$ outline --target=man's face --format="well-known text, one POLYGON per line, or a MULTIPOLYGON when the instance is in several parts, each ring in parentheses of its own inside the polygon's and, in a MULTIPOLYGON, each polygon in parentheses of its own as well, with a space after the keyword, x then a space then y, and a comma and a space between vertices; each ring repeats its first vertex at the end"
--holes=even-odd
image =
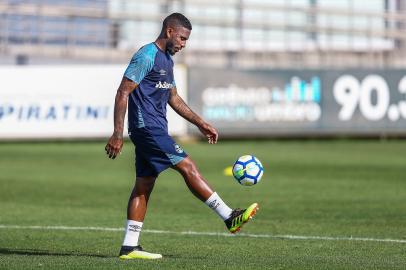
POLYGON ((178 27, 168 27, 167 30, 167 34, 168 40, 166 50, 172 55, 176 54, 178 52, 183 49, 186 45, 186 43, 189 38, 191 32, 190 30, 186 28, 181 26, 176 26, 178 27))

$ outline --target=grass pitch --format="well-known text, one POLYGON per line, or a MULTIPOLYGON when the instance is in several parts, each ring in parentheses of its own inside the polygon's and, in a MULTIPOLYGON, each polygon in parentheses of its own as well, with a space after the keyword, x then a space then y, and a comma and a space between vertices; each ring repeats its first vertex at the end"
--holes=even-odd
POLYGON ((124 226, 126 204, 134 179, 133 146, 127 141, 122 155, 112 162, 104 154, 104 142, 60 143, 9 143, 0 145, 0 269, 406 269, 406 141, 232 141, 211 145, 200 143, 182 145, 196 162, 202 173, 231 207, 245 207, 254 202, 260 203, 260 209, 255 219, 243 227, 242 236, 226 237, 225 225, 210 209, 192 196, 180 176, 172 170, 165 171, 158 179, 150 203, 141 238, 143 248, 164 254, 164 259, 157 261, 123 261, 116 258, 124 233, 118 229, 124 226), (238 156, 245 154, 255 154, 262 162, 266 170, 262 181, 254 187, 244 187, 222 173, 225 167, 231 165, 238 156), (94 230, 88 227, 101 227, 94 230), (181 233, 191 231, 195 234, 181 233))

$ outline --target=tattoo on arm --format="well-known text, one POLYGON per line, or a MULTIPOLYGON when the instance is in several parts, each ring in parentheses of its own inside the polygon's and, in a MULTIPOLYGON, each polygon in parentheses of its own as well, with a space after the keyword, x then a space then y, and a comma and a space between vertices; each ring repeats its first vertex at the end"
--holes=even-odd
POLYGON ((137 87, 137 84, 130 80, 124 77, 121 82, 116 94, 115 100, 114 113, 114 135, 121 138, 123 137, 124 122, 125 116, 127 109, 128 97, 133 90, 137 87))
POLYGON ((171 95, 169 101, 170 106, 181 116, 190 122, 196 125, 201 125, 203 122, 202 118, 195 113, 190 108, 178 94, 176 88, 171 89, 171 95))

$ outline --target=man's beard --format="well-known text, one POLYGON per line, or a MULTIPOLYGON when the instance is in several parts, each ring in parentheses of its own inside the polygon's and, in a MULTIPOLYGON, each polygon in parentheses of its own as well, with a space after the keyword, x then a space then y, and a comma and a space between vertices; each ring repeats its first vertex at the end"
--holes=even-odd
POLYGON ((176 53, 173 43, 168 43, 166 49, 166 50, 170 55, 174 55, 176 53))

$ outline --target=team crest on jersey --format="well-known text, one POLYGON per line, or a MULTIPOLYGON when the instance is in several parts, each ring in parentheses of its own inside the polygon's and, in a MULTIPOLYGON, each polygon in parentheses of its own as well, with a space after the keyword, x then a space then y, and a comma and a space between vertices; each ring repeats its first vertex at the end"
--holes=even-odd
POLYGON ((166 74, 166 70, 162 69, 160 70, 159 71, 159 72, 161 76, 165 76, 166 74))
POLYGON ((184 151, 178 144, 174 144, 175 150, 178 154, 179 152, 179 154, 184 152, 184 151))

